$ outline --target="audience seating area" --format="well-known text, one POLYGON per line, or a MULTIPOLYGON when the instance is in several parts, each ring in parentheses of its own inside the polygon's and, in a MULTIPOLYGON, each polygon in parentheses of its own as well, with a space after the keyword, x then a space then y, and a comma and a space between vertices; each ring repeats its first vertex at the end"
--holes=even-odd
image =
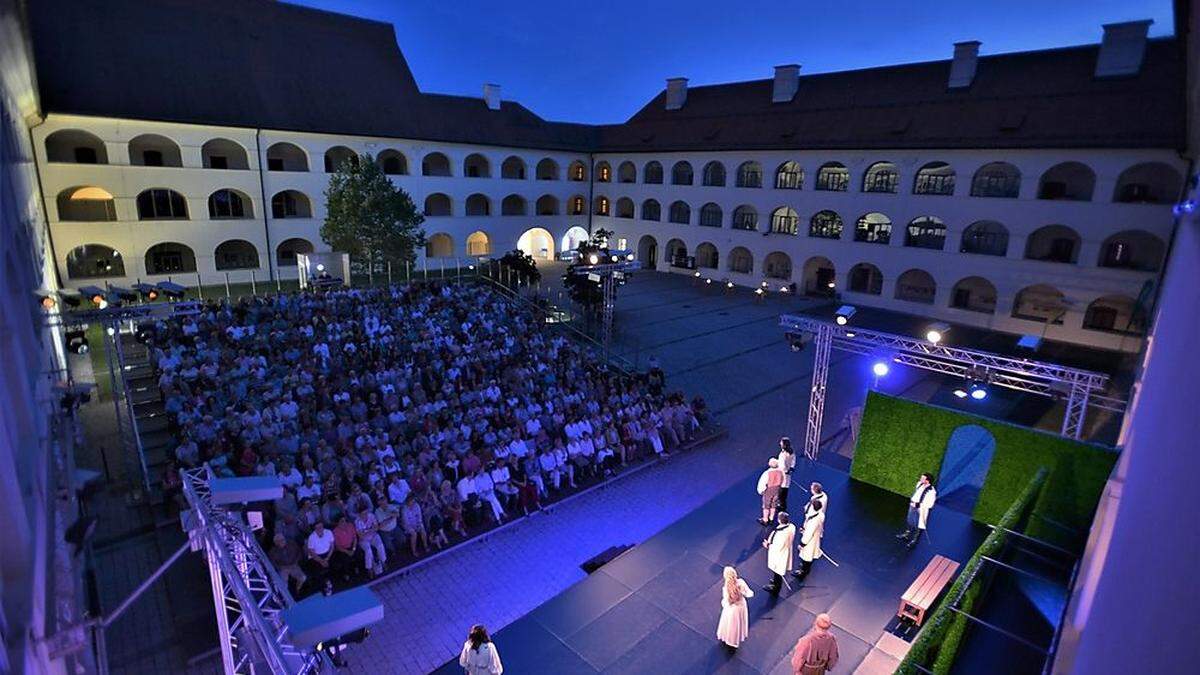
POLYGON ((332 585, 341 589, 400 567, 648 461, 687 447, 705 428, 704 401, 666 393, 661 369, 635 376, 607 368, 582 345, 562 336, 484 284, 410 284, 382 289, 342 289, 208 302, 198 316, 153 326, 149 342, 159 388, 179 446, 163 477, 164 491, 179 500, 179 469, 209 463, 221 476, 279 475, 287 489, 264 516, 263 545, 280 572, 301 596, 332 585))

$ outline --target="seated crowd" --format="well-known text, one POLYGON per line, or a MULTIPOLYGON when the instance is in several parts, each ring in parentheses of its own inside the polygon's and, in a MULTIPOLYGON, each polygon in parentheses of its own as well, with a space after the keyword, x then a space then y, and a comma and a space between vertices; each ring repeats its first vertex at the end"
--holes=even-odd
POLYGON ((164 481, 169 489, 179 485, 178 470, 208 463, 220 476, 279 475, 286 489, 264 516, 264 546, 281 574, 306 592, 319 590, 327 579, 340 586, 376 575, 520 514, 529 513, 584 482, 600 481, 639 459, 661 455, 689 441, 707 416, 702 401, 664 394, 661 370, 636 378, 607 369, 577 343, 552 332, 533 317, 516 311, 501 295, 481 285, 417 284, 380 289, 297 293, 207 303, 200 314, 155 325, 150 343, 163 398, 179 444, 164 481))

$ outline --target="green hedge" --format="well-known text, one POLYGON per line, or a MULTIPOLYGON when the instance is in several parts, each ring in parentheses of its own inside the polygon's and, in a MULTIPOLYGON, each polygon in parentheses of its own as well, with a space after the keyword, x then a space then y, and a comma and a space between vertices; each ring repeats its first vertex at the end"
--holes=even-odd
POLYGON ((984 541, 959 572, 958 576, 945 594, 942 602, 925 623, 906 656, 896 671, 897 675, 914 675, 921 672, 916 665, 921 665, 939 675, 948 674, 966 632, 968 619, 950 609, 957 599, 957 606, 962 612, 971 613, 982 591, 982 583, 976 583, 976 577, 985 556, 996 558, 1008 537, 1005 530, 1018 530, 1035 500, 1044 494, 1049 472, 1041 467, 997 522, 997 527, 984 541))
POLYGON ((920 472, 939 472, 951 433, 962 425, 979 425, 994 435, 996 446, 991 465, 973 513, 975 520, 995 525, 1039 468, 1049 469, 1047 484, 1033 509, 1035 514, 1027 529, 1029 534, 1063 545, 1080 546, 1093 517, 1096 504, 1118 455, 1106 448, 978 416, 871 392, 867 399, 851 471, 852 477, 908 497, 920 472), (1069 529, 1050 524, 1050 520, 1069 529))

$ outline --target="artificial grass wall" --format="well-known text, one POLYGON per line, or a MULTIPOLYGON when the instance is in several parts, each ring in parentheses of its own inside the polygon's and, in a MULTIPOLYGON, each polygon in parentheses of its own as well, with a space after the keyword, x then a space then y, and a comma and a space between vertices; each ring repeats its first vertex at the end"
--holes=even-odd
POLYGON ((1048 470, 1045 488, 1040 493, 1025 531, 1030 535, 1063 545, 1081 547, 1092 520, 1099 497, 1118 455, 1112 450, 1039 431, 943 408, 871 392, 867 398, 851 470, 851 477, 909 497, 920 472, 939 473, 951 434, 962 425, 978 425, 991 433, 996 442, 994 456, 973 513, 974 520, 996 525, 1042 466, 1048 470))

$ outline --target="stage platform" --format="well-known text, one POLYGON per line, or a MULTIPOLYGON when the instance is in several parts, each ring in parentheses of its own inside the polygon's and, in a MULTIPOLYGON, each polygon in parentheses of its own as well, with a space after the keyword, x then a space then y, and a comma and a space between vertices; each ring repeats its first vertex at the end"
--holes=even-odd
MULTIPOLYGON (((536 609, 493 634, 507 673, 521 674, 658 673, 790 673, 790 650, 820 612, 830 613, 842 658, 835 672, 891 672, 898 639, 891 634, 900 595, 936 553, 964 563, 986 535, 988 529, 951 509, 936 509, 931 519, 930 536, 909 552, 892 537, 903 525, 907 504, 905 498, 850 479, 846 473, 819 464, 797 467, 789 501, 795 511, 807 501, 807 484, 820 480, 830 495, 823 548, 841 567, 819 560, 807 581, 773 598, 761 588, 769 579, 762 542, 766 531, 755 522, 760 515, 760 499, 755 491, 757 474, 751 475, 536 609), (724 565, 734 565, 751 586, 749 638, 732 654, 714 637, 720 611, 720 574, 724 565)), ((462 671, 456 660, 434 672, 459 675, 462 671)))

